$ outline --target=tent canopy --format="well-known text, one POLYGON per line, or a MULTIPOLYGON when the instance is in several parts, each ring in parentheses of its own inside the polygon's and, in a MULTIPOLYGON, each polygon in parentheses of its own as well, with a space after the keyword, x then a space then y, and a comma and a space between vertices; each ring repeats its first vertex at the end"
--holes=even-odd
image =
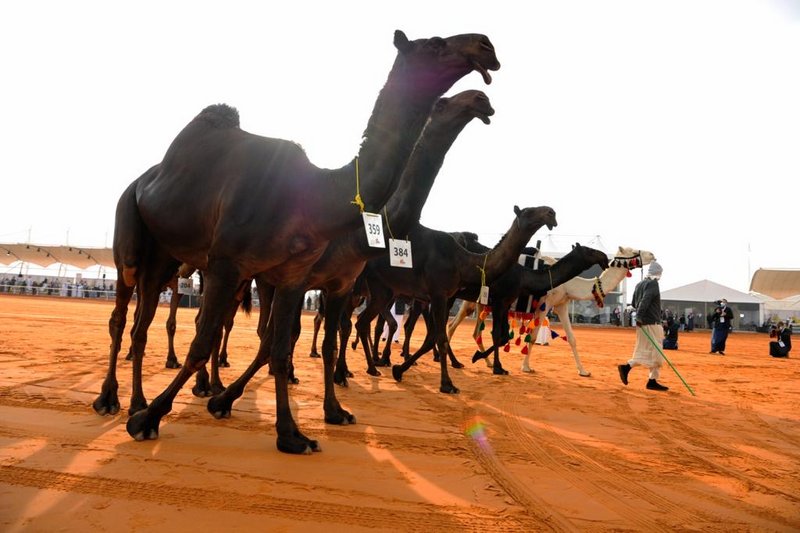
POLYGON ((93 248, 74 246, 51 246, 31 244, 11 243, 6 244, 0 243, 0 264, 9 265, 18 261, 29 263, 44 267, 59 263, 82 269, 100 266, 116 269, 111 248, 93 248))
POLYGON ((751 281, 750 290, 777 299, 782 299, 793 296, 800 295, 800 269, 763 269, 759 268, 753 275, 751 281))
POLYGON ((702 302, 713 302, 718 300, 724 298, 730 303, 749 303, 758 304, 762 301, 753 296, 719 284, 708 280, 703 280, 691 284, 661 292, 661 299, 671 301, 702 302))

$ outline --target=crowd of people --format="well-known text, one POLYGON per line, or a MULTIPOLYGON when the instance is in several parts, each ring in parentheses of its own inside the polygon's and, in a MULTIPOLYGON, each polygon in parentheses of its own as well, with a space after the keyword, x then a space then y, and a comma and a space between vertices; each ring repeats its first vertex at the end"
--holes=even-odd
POLYGON ((103 280, 81 280, 62 278, 37 278, 20 275, 12 275, 0 279, 0 293, 69 297, 86 298, 113 298, 115 294, 115 287, 114 282, 103 280))

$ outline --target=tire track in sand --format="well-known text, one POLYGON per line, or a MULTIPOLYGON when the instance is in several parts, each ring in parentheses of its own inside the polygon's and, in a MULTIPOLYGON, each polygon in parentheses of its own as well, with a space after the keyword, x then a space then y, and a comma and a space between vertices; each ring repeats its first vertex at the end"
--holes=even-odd
POLYGON ((439 507, 428 504, 415 504, 414 508, 420 510, 402 510, 334 504, 320 501, 298 500, 275 497, 264 494, 246 494, 221 490, 199 491, 195 489, 164 483, 143 483, 134 481, 72 474, 48 470, 39 470, 15 466, 0 466, 0 483, 12 485, 107 497, 165 505, 169 502, 216 511, 228 511, 277 517, 293 520, 379 528, 391 523, 393 528, 406 531, 484 531, 501 529, 505 531, 530 531, 530 525, 508 516, 489 516, 490 511, 472 507, 468 513, 458 508, 439 507))
POLYGON ((624 519, 627 524, 635 525, 639 530, 671 532, 671 528, 642 519, 639 510, 640 506, 632 504, 633 501, 640 501, 655 509, 660 509, 680 519, 684 523, 698 523, 712 518, 697 515, 646 488, 638 483, 617 473, 599 463, 563 437, 548 424, 541 420, 537 420, 544 428, 536 433, 536 439, 531 434, 531 430, 523 426, 520 418, 518 397, 505 394, 503 398, 503 406, 504 420, 513 439, 540 464, 566 480, 577 489, 624 519))

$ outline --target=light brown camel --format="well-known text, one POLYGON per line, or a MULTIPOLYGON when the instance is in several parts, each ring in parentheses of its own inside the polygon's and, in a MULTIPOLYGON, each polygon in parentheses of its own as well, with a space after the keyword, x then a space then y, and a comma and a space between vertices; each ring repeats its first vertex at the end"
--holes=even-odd
MULTIPOLYGON (((220 341, 225 313, 235 304, 235 296, 254 278, 260 287, 275 287, 269 318, 272 335, 262 338, 257 359, 271 355, 271 366, 276 381, 277 449, 292 454, 319 450, 318 443, 302 434, 291 415, 286 368, 291 348, 291 331, 312 267, 323 254, 331 240, 358 227, 362 220, 360 205, 370 212, 379 211, 392 191, 436 100, 459 79, 476 69, 490 82, 488 71, 500 68, 491 44, 486 36, 474 34, 410 41, 398 30, 393 41, 399 53, 370 118, 358 158, 338 170, 316 168, 296 143, 253 135, 240 129, 236 110, 224 105, 209 106, 184 128, 172 143, 156 171, 142 176, 123 195, 118 213, 114 252, 123 289, 117 291, 117 304, 109 325, 112 335, 111 363, 116 361, 115 340, 134 286, 142 297, 137 307, 136 342, 143 342, 156 307, 159 287, 174 273, 177 261, 193 265, 205 273, 205 295, 194 339, 184 363, 171 383, 148 407, 128 418, 127 431, 137 440, 157 438, 161 418, 171 411, 173 400, 187 380, 207 361, 214 346, 220 341)), ((109 403, 101 392, 101 402, 109 403)))

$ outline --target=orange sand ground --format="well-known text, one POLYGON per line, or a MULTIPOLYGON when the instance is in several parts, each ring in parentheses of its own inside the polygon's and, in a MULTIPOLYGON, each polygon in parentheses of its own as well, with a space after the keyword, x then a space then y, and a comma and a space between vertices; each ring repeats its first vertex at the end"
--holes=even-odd
MULTIPOLYGON (((119 361, 121 413, 101 418, 90 408, 106 371, 110 303, 0 295, 0 531, 436 531, 800 531, 800 361, 769 358, 766 334, 733 333, 725 357, 708 355, 709 332, 682 333, 679 351, 667 354, 697 394, 693 397, 667 365, 660 380, 672 388, 668 393, 645 391, 646 370, 635 368, 628 388, 619 382, 616 366, 630 354, 635 332, 627 328, 577 328, 578 345, 591 378, 579 378, 567 343, 535 348, 535 374, 521 374, 519 348, 502 355, 510 376, 495 376, 481 363, 472 365, 471 322, 457 332, 453 347, 467 368, 451 372, 460 395, 439 394, 438 369, 428 356, 398 384, 387 371, 377 379, 365 374, 362 352, 350 356, 350 367, 356 374, 347 389, 336 387, 341 403, 358 417, 356 426, 328 426, 322 421, 322 360, 308 358, 312 315, 305 315, 296 360, 300 384, 290 388, 294 414, 304 432, 322 443, 322 453, 295 457, 276 451, 273 379, 262 370, 237 404, 230 420, 214 420, 186 385, 162 425, 158 441, 134 442, 125 429, 129 399, 130 363, 119 361), (477 420, 485 424, 485 446, 463 430, 477 420)), ((164 368, 166 308, 160 308, 150 334, 149 356, 145 360, 145 391, 149 399, 161 392, 176 372, 164 368)), ((239 316, 230 341, 232 367, 222 370, 226 384, 240 374, 255 352, 257 315, 239 316)), ((178 352, 185 355, 192 334, 194 311, 179 311, 178 352)))

